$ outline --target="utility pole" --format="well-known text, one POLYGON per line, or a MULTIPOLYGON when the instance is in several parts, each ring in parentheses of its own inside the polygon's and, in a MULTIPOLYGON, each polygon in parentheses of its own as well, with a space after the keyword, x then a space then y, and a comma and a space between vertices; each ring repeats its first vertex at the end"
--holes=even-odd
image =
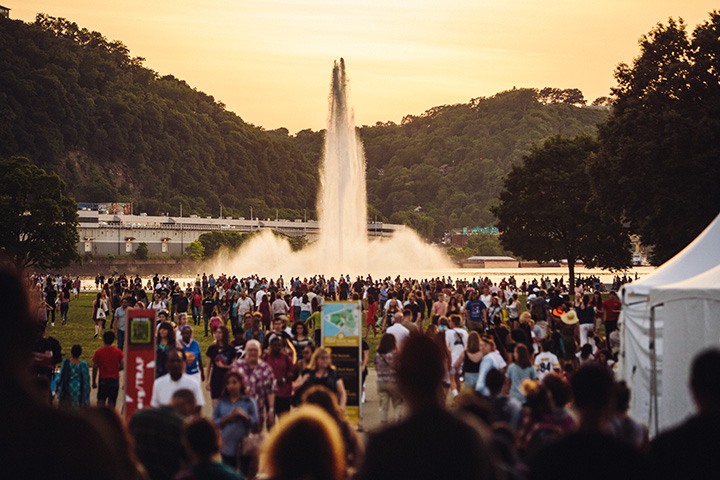
POLYGON ((223 211, 222 213, 223 207, 221 203, 220 205, 220 219, 224 218, 223 217, 223 211))

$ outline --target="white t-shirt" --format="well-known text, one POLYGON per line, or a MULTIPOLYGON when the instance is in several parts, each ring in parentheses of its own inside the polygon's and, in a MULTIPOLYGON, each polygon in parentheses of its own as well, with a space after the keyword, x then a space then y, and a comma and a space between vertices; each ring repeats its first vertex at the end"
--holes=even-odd
POLYGON ((409 330, 400 323, 396 323, 386 329, 386 333, 392 334, 396 340, 398 351, 402 345, 405 340, 410 334, 409 330))
POLYGON ((492 295, 491 294, 485 295, 480 294, 479 299, 480 300, 485 304, 485 306, 489 309, 491 302, 492 295))
POLYGON ((204 406, 204 397, 199 383, 191 376, 183 373, 178 381, 173 381, 169 373, 157 378, 154 382, 151 403, 152 407, 164 406, 169 404, 175 392, 182 389, 187 389, 193 392, 198 406, 204 406))
POLYGON ((253 302, 251 298, 246 296, 245 298, 238 298, 236 305, 238 317, 242 317, 243 314, 252 311, 253 302))
POLYGON ((446 343, 451 353, 451 362, 454 366, 455 363, 462 354, 466 345, 469 336, 468 332, 464 329, 458 327, 446 331, 445 336, 446 343))
POLYGON ((267 291, 262 289, 256 293, 256 295, 255 304, 258 305, 260 304, 264 295, 268 295, 267 291))
POLYGON ((560 364, 557 356, 550 352, 542 352, 535 357, 534 365, 537 372, 538 380, 540 381, 549 373, 555 370, 560 370, 560 364))

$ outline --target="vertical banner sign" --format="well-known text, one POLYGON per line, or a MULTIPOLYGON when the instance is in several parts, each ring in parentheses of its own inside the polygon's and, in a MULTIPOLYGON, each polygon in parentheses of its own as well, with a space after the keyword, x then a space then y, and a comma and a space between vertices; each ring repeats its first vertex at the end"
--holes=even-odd
POLYGON ((125 377, 125 417, 128 421, 136 411, 149 406, 152 395, 152 391, 155 373, 155 331, 156 311, 151 309, 129 309, 128 314, 128 326, 125 349, 125 363, 124 367, 125 377))
POLYGON ((357 427, 361 417, 360 407, 361 381, 361 342, 362 338, 361 309, 360 302, 324 302, 322 309, 321 331, 322 335, 322 346, 330 348, 332 361, 342 379, 347 392, 346 415, 348 420, 357 427))

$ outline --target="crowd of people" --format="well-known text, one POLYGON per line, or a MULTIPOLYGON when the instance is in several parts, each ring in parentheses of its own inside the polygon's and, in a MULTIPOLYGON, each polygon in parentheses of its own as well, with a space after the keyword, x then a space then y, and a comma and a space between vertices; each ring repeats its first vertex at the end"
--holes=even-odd
MULTIPOLYGON (((700 455, 718 442, 720 399, 717 384, 720 352, 710 350, 696 359, 690 381, 699 417, 650 443, 645 426, 627 415, 630 388, 613 377, 620 342, 616 328, 621 305, 614 291, 603 296, 593 279, 584 279, 570 292, 562 280, 543 279, 518 285, 512 277, 495 284, 488 279, 462 280, 439 278, 426 280, 331 277, 276 279, 200 276, 188 286, 159 275, 149 281, 120 275, 98 283, 99 292, 93 306, 93 320, 111 323, 111 330, 97 329, 105 344, 94 354, 91 379, 76 347, 63 362, 57 422, 89 404, 89 384, 97 388, 97 405, 108 409, 88 416, 88 439, 96 438, 101 425, 103 444, 84 446, 86 452, 106 447, 116 455, 122 442, 135 446, 126 457, 86 468, 106 467, 105 477, 122 471, 133 478, 409 478, 623 478, 631 476, 669 478, 668 472, 717 467, 717 458, 700 455), (343 416, 347 394, 328 351, 314 335, 324 300, 351 300, 362 302, 366 334, 381 337, 374 358, 381 423, 385 425, 363 442, 343 416), (123 354, 120 334, 125 331, 127 308, 149 307, 158 310, 156 376, 150 408, 139 411, 126 426, 113 415, 123 354), (214 338, 203 356, 193 334, 196 330, 214 338), (673 447, 689 454, 692 462, 671 463, 667 458, 673 447), (206 388, 213 406, 210 419, 202 416, 206 388)), ((38 315, 25 303, 18 303, 13 315, 44 328, 50 318, 45 304, 49 280, 33 277, 38 315)), ((48 392, 47 366, 56 352, 46 333, 34 341, 33 380, 48 392)), ((21 353, 17 345, 3 354, 21 353)), ((30 395, 18 386, 16 396, 30 395)), ((4 282, 18 281, 10 273, 4 282)), ((16 373, 26 370, 15 364, 16 373)))

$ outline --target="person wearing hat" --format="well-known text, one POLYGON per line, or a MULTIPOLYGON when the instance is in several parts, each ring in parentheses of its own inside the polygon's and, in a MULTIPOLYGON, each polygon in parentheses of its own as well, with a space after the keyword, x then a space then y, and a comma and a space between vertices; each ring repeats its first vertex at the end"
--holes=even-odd
POLYGON ((576 313, 574 309, 572 309, 560 316, 561 322, 560 332, 564 348, 564 360, 570 360, 574 359, 579 339, 579 321, 576 313))

